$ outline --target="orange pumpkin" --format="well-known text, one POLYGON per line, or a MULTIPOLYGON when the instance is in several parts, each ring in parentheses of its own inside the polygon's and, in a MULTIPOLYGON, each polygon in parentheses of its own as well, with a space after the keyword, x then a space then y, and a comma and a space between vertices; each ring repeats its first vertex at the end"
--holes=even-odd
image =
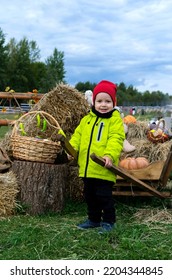
POLYGON ((135 117, 131 115, 128 115, 123 118, 123 122, 126 124, 132 123, 136 123, 136 118, 135 117))
POLYGON ((125 169, 130 170, 139 169, 147 167, 149 165, 149 161, 144 157, 140 157, 136 158, 129 157, 124 159, 119 162, 119 166, 125 169))

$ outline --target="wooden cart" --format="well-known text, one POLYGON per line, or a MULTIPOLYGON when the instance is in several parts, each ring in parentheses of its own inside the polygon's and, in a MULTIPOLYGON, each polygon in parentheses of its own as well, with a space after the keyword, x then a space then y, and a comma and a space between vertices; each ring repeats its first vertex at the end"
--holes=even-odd
MULTIPOLYGON (((159 161, 152 163, 147 167, 142 169, 134 170, 126 170, 120 167, 113 166, 109 169, 117 175, 117 180, 114 186, 113 195, 120 196, 155 196, 161 198, 172 198, 172 192, 165 190, 170 174, 172 170, 172 146, 165 162, 159 161)), ((91 157, 95 162, 103 166, 104 166, 104 160, 100 157, 99 157, 92 153, 91 157)))

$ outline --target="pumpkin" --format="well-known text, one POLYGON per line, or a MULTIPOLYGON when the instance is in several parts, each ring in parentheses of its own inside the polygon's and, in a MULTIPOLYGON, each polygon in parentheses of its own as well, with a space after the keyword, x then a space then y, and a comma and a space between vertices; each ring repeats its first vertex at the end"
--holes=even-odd
POLYGON ((119 162, 119 166, 125 169, 131 170, 135 169, 139 169, 147 167, 149 165, 149 161, 144 157, 139 157, 135 158, 129 157, 124 159, 119 162))
POLYGON ((131 115, 128 115, 123 118, 123 122, 126 124, 132 123, 136 123, 136 118, 131 115))

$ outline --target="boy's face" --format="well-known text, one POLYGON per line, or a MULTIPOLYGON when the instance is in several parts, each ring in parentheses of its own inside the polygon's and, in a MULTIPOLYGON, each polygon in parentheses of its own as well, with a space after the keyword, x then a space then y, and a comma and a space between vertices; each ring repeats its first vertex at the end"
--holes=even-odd
POLYGON ((112 110, 114 106, 113 107, 113 102, 110 95, 106 93, 102 92, 96 95, 95 102, 95 108, 98 112, 102 113, 106 113, 112 110))

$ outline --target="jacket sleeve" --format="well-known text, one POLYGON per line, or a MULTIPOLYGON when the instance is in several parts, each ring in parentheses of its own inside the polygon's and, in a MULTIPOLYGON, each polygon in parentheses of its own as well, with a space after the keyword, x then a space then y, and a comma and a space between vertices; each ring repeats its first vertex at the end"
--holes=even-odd
POLYGON ((70 143, 77 152, 79 151, 81 139, 82 126, 83 120, 81 120, 80 123, 76 128, 72 136, 71 137, 70 141, 69 141, 70 143))
MULTIPOLYGON (((120 157, 121 152, 123 148, 123 144, 125 137, 125 135, 123 123, 121 116, 119 114, 119 116, 112 118, 109 129, 109 134, 107 143, 106 147, 104 151, 104 155, 108 156, 112 159, 113 163, 117 165, 120 157)), ((118 112, 117 113, 118 115, 118 112)))

